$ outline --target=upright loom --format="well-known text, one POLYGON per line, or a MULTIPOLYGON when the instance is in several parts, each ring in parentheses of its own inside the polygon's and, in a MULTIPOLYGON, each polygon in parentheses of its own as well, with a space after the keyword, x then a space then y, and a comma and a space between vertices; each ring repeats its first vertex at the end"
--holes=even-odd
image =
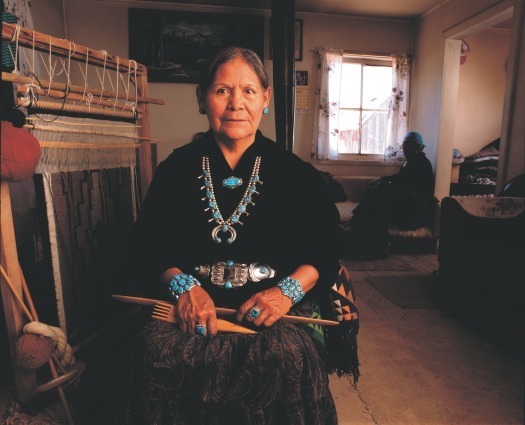
MULTIPOLYGON (((2 80, 13 83, 17 106, 27 111, 26 128, 39 140, 41 155, 34 177, 34 186, 38 223, 35 238, 35 261, 38 265, 37 284, 26 284, 17 253, 8 182, 1 181, 1 252, 2 280, 1 291, 19 401, 28 402, 39 392, 58 387, 74 376, 52 359, 50 365, 54 378, 51 383, 38 384, 34 371, 23 370, 16 365, 16 346, 28 321, 36 320, 36 311, 55 301, 56 309, 52 312, 46 311, 43 317, 62 330, 76 351, 93 341, 124 313, 108 305, 113 288, 108 286, 115 276, 120 254, 125 251, 127 230, 136 217, 136 211, 149 186, 156 161, 151 146, 160 141, 150 138, 148 104, 164 105, 164 101, 147 97, 147 71, 145 66, 136 62, 5 22, 2 28, 2 42, 9 45, 15 67, 12 73, 2 72, 2 80), (17 68, 18 57, 25 55, 31 72, 21 76, 17 68), (27 286, 38 291, 34 306, 27 286), (35 69, 46 69, 46 76, 35 75, 35 69), (81 81, 77 86, 71 82, 77 79, 81 81)), ((63 393, 60 393, 70 422, 72 422, 63 393)))

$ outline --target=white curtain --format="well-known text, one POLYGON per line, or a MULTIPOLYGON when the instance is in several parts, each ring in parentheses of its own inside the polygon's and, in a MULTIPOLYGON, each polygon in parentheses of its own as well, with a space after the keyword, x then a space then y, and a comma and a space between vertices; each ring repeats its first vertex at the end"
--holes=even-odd
POLYGON ((408 129, 407 123, 409 104, 410 59, 405 53, 392 55, 393 59, 392 64, 392 92, 389 109, 389 113, 387 139, 385 151, 385 159, 390 160, 403 160, 404 158, 401 148, 401 144, 408 129))
POLYGON ((340 92, 343 56, 342 51, 327 50, 322 48, 318 48, 319 59, 316 92, 316 105, 319 105, 319 109, 314 119, 314 134, 312 146, 312 156, 318 159, 327 159, 332 160, 338 158, 338 140, 339 136, 338 131, 340 92))

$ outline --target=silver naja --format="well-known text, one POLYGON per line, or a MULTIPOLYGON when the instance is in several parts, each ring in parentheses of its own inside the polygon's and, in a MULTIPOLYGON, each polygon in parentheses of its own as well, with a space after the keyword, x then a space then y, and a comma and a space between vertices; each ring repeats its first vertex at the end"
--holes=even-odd
POLYGON ((214 227, 211 233, 212 238, 215 242, 220 243, 222 242, 222 239, 218 237, 218 235, 219 231, 224 232, 229 232, 231 237, 227 239, 227 243, 231 244, 235 241, 236 237, 236 230, 231 226, 227 224, 219 224, 218 226, 214 227))

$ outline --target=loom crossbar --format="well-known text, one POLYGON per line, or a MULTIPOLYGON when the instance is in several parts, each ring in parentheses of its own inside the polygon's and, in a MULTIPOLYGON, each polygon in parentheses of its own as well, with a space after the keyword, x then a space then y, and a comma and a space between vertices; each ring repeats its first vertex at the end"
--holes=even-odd
POLYGON ((23 99, 17 99, 17 104, 27 108, 30 110, 54 113, 59 113, 63 115, 78 116, 85 117, 98 118, 110 120, 123 120, 133 122, 135 121, 135 114, 132 112, 100 108, 63 104, 55 102, 41 101, 33 101, 27 102, 23 99))
MULTIPOLYGON (((76 93, 67 92, 59 90, 53 90, 35 89, 33 88, 34 93, 38 94, 38 95, 51 97, 53 99, 58 99, 62 100, 64 98, 69 99, 67 100, 82 102, 86 101, 87 97, 76 93)), ((116 103, 112 100, 107 100, 94 97, 89 103, 91 105, 97 105, 115 108, 119 110, 128 111, 133 111, 133 107, 129 105, 123 105, 116 103)), ((16 88, 18 93, 23 95, 27 93, 26 86, 22 86, 18 85, 16 88)))
MULTIPOLYGON (((79 94, 87 93, 91 93, 94 97, 115 98, 126 100, 126 98, 130 101, 134 101, 135 97, 124 93, 119 93, 118 95, 114 92, 106 90, 101 90, 87 87, 87 91, 83 86, 69 85, 68 87, 65 83, 52 82, 51 85, 51 89, 66 91, 79 94)), ((2 72, 1 79, 8 82, 26 84, 35 84, 35 79, 31 77, 14 74, 6 72, 2 72)), ((151 98, 139 95, 137 98, 137 103, 148 103, 160 105, 164 105, 164 101, 160 99, 151 98)), ((48 88, 50 87, 50 82, 47 80, 39 80, 39 82, 43 87, 48 88)))
POLYGON ((97 149, 137 149, 140 147, 140 143, 93 143, 75 142, 43 141, 39 141, 40 146, 45 148, 68 149, 90 149, 88 150, 97 149))

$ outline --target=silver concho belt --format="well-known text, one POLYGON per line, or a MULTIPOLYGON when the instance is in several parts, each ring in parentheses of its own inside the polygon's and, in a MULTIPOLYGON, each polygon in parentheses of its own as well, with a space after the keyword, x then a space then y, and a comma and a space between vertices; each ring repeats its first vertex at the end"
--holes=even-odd
POLYGON ((264 279, 271 278, 275 276, 276 271, 266 264, 259 263, 243 264, 230 261, 220 262, 210 265, 203 265, 195 267, 195 271, 201 276, 206 277, 210 277, 212 283, 221 287, 229 289, 243 286, 247 281, 258 282, 264 279))

